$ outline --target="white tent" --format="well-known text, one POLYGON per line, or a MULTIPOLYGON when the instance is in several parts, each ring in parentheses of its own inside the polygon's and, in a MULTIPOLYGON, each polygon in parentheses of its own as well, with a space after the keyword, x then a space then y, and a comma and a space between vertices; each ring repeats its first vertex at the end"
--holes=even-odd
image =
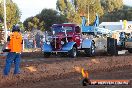
POLYGON ((123 23, 121 22, 103 22, 98 26, 100 27, 108 29, 112 31, 117 30, 122 30, 123 28, 123 23))
POLYGON ((131 30, 132 32, 132 21, 127 21, 126 26, 126 28, 124 28, 124 22, 123 24, 122 20, 119 22, 103 22, 98 26, 100 27, 108 29, 111 31, 113 31, 118 30, 116 31, 120 30, 119 31, 126 29, 127 30, 131 30))

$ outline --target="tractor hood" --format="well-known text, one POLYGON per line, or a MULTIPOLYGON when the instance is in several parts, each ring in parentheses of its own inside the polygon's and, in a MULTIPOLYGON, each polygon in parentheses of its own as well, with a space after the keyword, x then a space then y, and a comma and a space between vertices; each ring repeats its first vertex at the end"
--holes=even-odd
POLYGON ((52 38, 62 38, 69 37, 73 37, 73 34, 75 33, 71 32, 67 32, 69 33, 64 34, 66 33, 58 33, 54 35, 52 35, 52 38))

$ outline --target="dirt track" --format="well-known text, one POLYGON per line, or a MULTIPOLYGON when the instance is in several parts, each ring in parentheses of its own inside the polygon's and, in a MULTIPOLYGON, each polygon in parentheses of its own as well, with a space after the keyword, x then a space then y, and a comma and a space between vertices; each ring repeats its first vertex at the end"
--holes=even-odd
MULTIPOLYGON (((119 79, 132 79, 132 56, 131 55, 127 56, 100 56, 89 58, 91 57, 80 57, 75 59, 69 58, 64 57, 64 58, 40 58, 24 58, 22 59, 21 70, 21 74, 16 76, 13 76, 11 72, 8 77, 3 77, 2 75, 2 71, 4 59, 1 59, 0 64, 0 72, 1 70, 0 79, 0 88, 43 88, 78 88, 82 87, 81 84, 81 80, 80 68, 84 68, 84 69, 89 71, 91 80, 92 79, 114 79, 112 78, 119 79)), ((108 85, 107 87, 98 85, 100 86, 90 86, 90 88, 132 88, 131 85, 124 85, 124 87, 114 85, 110 87, 108 85)))
MULTIPOLYGON (((81 85, 82 78, 80 74, 74 73, 71 73, 63 75, 58 78, 54 77, 49 77, 49 79, 41 79, 41 80, 37 82, 32 82, 34 81, 26 83, 24 85, 22 84, 18 85, 14 85, 6 88, 132 88, 132 85, 88 85, 85 87, 81 85)), ((132 73, 131 75, 132 69, 132 65, 131 67, 127 67, 125 70, 121 69, 117 71, 113 70, 105 72, 101 72, 97 73, 93 72, 90 76, 91 79, 127 79, 132 78, 132 73)))

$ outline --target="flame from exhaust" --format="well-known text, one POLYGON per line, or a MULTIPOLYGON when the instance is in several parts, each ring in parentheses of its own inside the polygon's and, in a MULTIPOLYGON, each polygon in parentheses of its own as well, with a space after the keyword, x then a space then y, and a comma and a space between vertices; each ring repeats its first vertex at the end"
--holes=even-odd
POLYGON ((88 78, 89 76, 88 71, 85 71, 82 67, 82 72, 81 70, 82 75, 84 78, 88 78))
POLYGON ((81 67, 77 67, 77 66, 73 68, 79 73, 81 73, 84 78, 88 78, 89 76, 88 71, 84 70, 85 69, 81 67))
POLYGON ((31 72, 36 72, 37 70, 35 67, 31 66, 27 67, 24 67, 27 69, 31 72))

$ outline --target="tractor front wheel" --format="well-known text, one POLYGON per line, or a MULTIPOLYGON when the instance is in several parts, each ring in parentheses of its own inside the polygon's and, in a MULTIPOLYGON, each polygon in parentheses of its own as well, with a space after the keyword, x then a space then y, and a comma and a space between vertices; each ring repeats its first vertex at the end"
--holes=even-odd
POLYGON ((69 53, 70 57, 75 58, 77 55, 77 48, 75 47, 73 47, 70 51, 69 53))
POLYGON ((90 56, 90 57, 95 55, 95 47, 94 43, 92 43, 90 48, 86 48, 85 51, 86 56, 90 56))

